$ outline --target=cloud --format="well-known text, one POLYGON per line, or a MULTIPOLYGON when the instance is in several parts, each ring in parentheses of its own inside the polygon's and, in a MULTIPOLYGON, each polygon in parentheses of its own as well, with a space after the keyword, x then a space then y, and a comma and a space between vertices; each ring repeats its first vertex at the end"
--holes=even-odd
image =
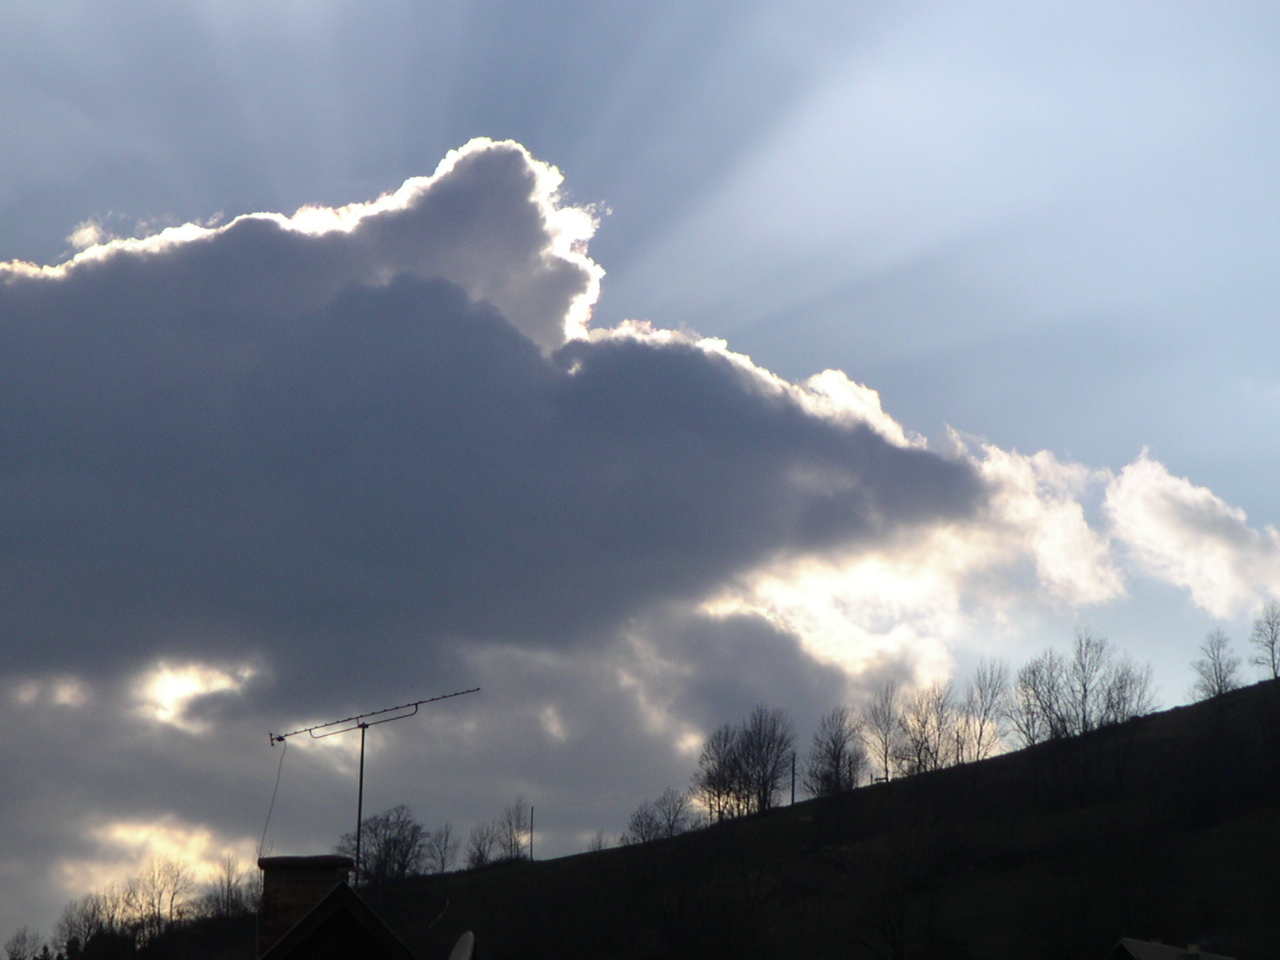
MULTIPOLYGON (((882 410, 876 393, 835 371, 790 384, 717 341, 634 323, 593 331, 586 324, 602 271, 586 255, 592 212, 563 202, 558 174, 515 144, 474 141, 425 177, 367 204, 237 217, 221 227, 193 224, 88 246, 61 266, 0 265, 0 494, 0 624, 9 643, 2 717, 28 738, 6 761, 24 787, 4 800, 0 844, 10 869, 46 869, 32 896, 56 897, 122 867, 145 826, 208 851, 257 839, 275 760, 264 735, 463 686, 484 685, 487 709, 461 706, 427 716, 429 743, 383 729, 371 746, 372 796, 413 797, 415 767, 448 772, 443 802, 472 817, 478 797, 587 795, 616 780, 628 791, 682 782, 701 735, 764 700, 818 713, 851 692, 844 667, 816 659, 794 627, 759 610, 713 611, 704 603, 741 577, 815 558, 889 548, 912 532, 981 516, 990 490, 971 462, 931 452, 882 410)), ((326 846, 347 824, 353 741, 342 737, 293 745, 269 842, 291 851, 326 846)), ((566 839, 582 828, 565 818, 566 839)))
POLYGON ((71 234, 67 237, 67 241, 77 250, 82 250, 99 245, 109 240, 109 236, 101 224, 92 220, 86 220, 76 225, 71 234))
POLYGON ((241 665, 228 668, 195 662, 182 664, 175 664, 162 661, 144 674, 136 684, 134 695, 137 708, 142 715, 159 723, 170 724, 191 733, 200 732, 207 728, 207 722, 199 714, 202 703, 207 706, 212 698, 228 694, 241 694, 256 672, 251 665, 241 665))
MULTIPOLYGON (((539 804, 549 850, 561 852, 590 825, 619 825, 638 793, 686 782, 703 735, 764 701, 793 711, 804 734, 832 704, 855 701, 889 675, 918 683, 953 673, 960 648, 989 626, 1014 624, 1029 610, 1074 610, 1123 598, 1130 572, 1111 544, 1123 540, 1152 573, 1197 590, 1200 581, 1157 561, 1171 512, 1125 504, 1171 502, 1192 488, 1143 459, 1115 478, 1042 452, 1028 456, 953 437, 944 456, 887 414, 876 391, 832 369, 792 383, 718 341, 635 321, 593 330, 588 320, 602 274, 584 247, 596 225, 590 209, 567 205, 558 173, 515 144, 476 140, 437 169, 370 203, 250 216, 91 245, 58 267, 0 264, 0 622, 10 653, 0 683, 0 719, 13 734, 4 759, 20 788, 0 798, 0 873, 42 875, 26 896, 51 902, 158 849, 190 849, 201 862, 258 841, 279 758, 284 775, 267 842, 280 853, 325 849, 349 826, 357 743, 351 736, 268 747, 266 735, 467 686, 484 691, 371 736, 369 808, 422 797, 431 770, 428 820, 474 821, 521 794, 539 804), (1104 487, 1110 527, 1095 516, 1104 487)), ((1243 517, 1203 491, 1223 539, 1257 581, 1277 535, 1248 532, 1243 517)))
POLYGON ((866 695, 875 685, 892 676, 910 683, 927 683, 954 675, 958 651, 966 647, 1001 656, 1007 645, 993 637, 1015 642, 1030 618, 1106 604, 1125 595, 1125 572, 1114 556, 1105 530, 1090 525, 1085 505, 1099 493, 1111 474, 1060 461, 1046 450, 1028 456, 983 443, 973 453, 956 433, 950 442, 981 479, 985 493, 982 509, 897 531, 895 537, 838 550, 799 555, 766 564, 725 582, 703 605, 710 614, 754 614, 793 636, 814 661, 837 667, 849 680, 852 699, 866 695))
POLYGON ((1128 547, 1138 565, 1147 573, 1188 590, 1195 603, 1214 616, 1226 619, 1257 607, 1266 596, 1280 597, 1280 534, 1270 525, 1259 531, 1249 526, 1245 512, 1228 504, 1205 487, 1194 486, 1188 479, 1176 477, 1145 452, 1110 483, 1106 493, 1106 508, 1117 537, 1128 547))
POLYGON ((1074 607, 1108 602, 1124 595, 1124 576, 1112 556, 1106 538, 1090 526, 1080 498, 1110 477, 1106 471, 1091 470, 1079 464, 1064 463, 1047 450, 1027 456, 984 443, 979 470, 996 491, 990 505, 991 534, 1010 553, 1022 552, 1034 558, 1040 588, 1055 600, 1074 607))
POLYGON ((389 662, 418 662, 445 639, 570 645, 663 601, 700 598, 727 577, 775 557, 874 542, 904 527, 973 512, 985 493, 972 468, 910 445, 870 392, 833 373, 793 387, 711 341, 632 327, 577 337, 599 273, 578 247, 588 215, 558 204, 553 173, 515 145, 479 141, 450 157, 432 179, 417 180, 369 205, 238 218, 220 228, 189 226, 93 248, 54 269, 9 265, 0 289, 4 450, 6 607, 9 628, 35 666, 75 656, 112 664, 164 654, 248 656, 263 648, 329 672, 360 637, 358 676, 377 677, 389 662))

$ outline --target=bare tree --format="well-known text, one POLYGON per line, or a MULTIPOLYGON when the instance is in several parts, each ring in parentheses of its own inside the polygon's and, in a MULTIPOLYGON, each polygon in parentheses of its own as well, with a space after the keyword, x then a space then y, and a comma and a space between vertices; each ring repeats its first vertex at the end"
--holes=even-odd
POLYGON ((251 896, 248 878, 241 869, 239 856, 228 851, 219 862, 218 872, 213 881, 205 885, 204 892, 195 904, 196 912, 207 917, 224 918, 247 915, 256 909, 251 896))
POLYGON ((1250 639, 1251 644, 1259 651, 1251 660, 1252 664, 1261 667, 1270 678, 1280 678, 1280 603, 1272 599, 1264 608, 1261 614, 1254 622, 1250 639))
POLYGON ((667 788, 657 799, 643 801, 629 819, 627 829, 619 840, 623 845, 637 844, 672 837, 687 832, 695 824, 688 794, 667 788))
POLYGON ((678 791, 668 786, 652 804, 664 837, 671 837, 687 832, 694 827, 696 819, 688 791, 678 791))
POLYGON ((151 871, 154 878, 151 882, 158 893, 157 901, 161 906, 165 922, 169 927, 189 914, 191 906, 191 895, 195 888, 195 880, 189 867, 184 863, 170 859, 164 859, 151 871))
POLYGON ((781 709, 761 706, 756 707, 740 731, 740 751, 742 768, 749 796, 749 812, 762 812, 773 808, 791 764, 795 749, 794 725, 781 709))
POLYGON ((694 776, 694 793, 712 818, 717 821, 744 813, 745 781, 740 748, 739 728, 732 724, 725 724, 715 730, 707 740, 700 755, 698 769, 694 776))
POLYGON ((256 913, 260 912, 261 907, 264 882, 264 875, 262 870, 249 870, 245 885, 246 896, 251 912, 256 913))
POLYGON ((866 708, 861 725, 883 779, 890 779, 895 756, 899 753, 900 726, 899 689, 897 680, 890 680, 878 689, 866 708))
MULTIPOLYGON (((374 886, 404 879, 421 871, 425 854, 425 827, 414 819, 407 805, 402 804, 365 819, 362 826, 360 876, 361 880, 374 886)), ((336 848, 337 853, 354 858, 356 849, 356 838, 353 832, 343 836, 336 848)))
POLYGON ((1106 725, 1120 723, 1149 712, 1155 707, 1150 668, 1138 666, 1126 656, 1117 656, 1107 640, 1084 629, 1078 632, 1070 657, 1064 657, 1051 650, 1025 664, 1018 672, 1010 700, 1008 718, 1023 747, 1046 740, 1075 736, 1106 725))
POLYGON ((1050 739, 1054 739, 1068 735, 1068 713, 1066 703, 1065 664, 1056 652, 1048 651, 1019 668, 1011 699, 1009 720, 1024 747, 1050 739))
POLYGON ((91 893, 67 904, 55 925, 53 939, 56 951, 64 955, 74 952, 105 927, 100 894, 91 893))
POLYGON ((1102 725, 1106 713, 1107 689, 1112 658, 1109 642, 1086 628, 1079 628, 1077 632, 1071 655, 1067 662, 1067 695, 1069 723, 1068 732, 1075 734, 1088 732, 1102 725))
POLYGON ((198 898, 193 896, 197 886, 189 865, 173 859, 157 858, 148 861, 140 872, 69 903, 55 925, 52 943, 40 948, 40 960, 52 960, 49 945, 62 957, 131 955, 194 916, 219 917, 246 915, 259 907, 260 887, 240 869, 238 857, 229 852, 222 860, 215 881, 205 886, 198 898))
POLYGON ((958 720, 959 745, 957 761, 964 762, 986 759, 999 749, 1004 736, 1004 721, 1009 711, 1009 693, 1008 670, 1002 661, 980 659, 972 678, 966 686, 958 720))
POLYGON ((587 852, 598 852, 607 848, 609 845, 604 829, 598 829, 588 841, 587 848, 587 852))
POLYGON ((38 933, 24 926, 19 928, 5 943, 4 947, 5 955, 5 960, 36 960, 45 944, 43 940, 38 933))
POLYGON ((1105 724, 1116 724, 1150 713, 1156 708, 1152 671, 1149 664, 1140 667, 1126 656, 1113 665, 1107 688, 1105 724))
POLYGON ((794 727, 783 711, 757 706, 741 726, 726 724, 714 731, 705 743, 694 778, 693 793, 714 820, 768 810, 774 805, 794 755, 794 727))
POLYGON ((456 862, 460 841, 453 834, 451 825, 447 823, 431 832, 424 838, 424 862, 427 873, 442 874, 452 870, 456 862))
POLYGON ((1230 652, 1230 640, 1222 630, 1216 629, 1208 634, 1200 646, 1201 658, 1193 662, 1192 667, 1197 677, 1192 689, 1194 699, 1203 701, 1226 693, 1239 687, 1238 671, 1241 660, 1230 652))
POLYGON ((529 805, 520 797, 505 809, 497 824, 499 853, 504 860, 517 860, 526 858, 531 825, 529 805))
POLYGON ((492 862, 498 835, 497 826, 493 823, 482 823, 473 827, 469 835, 466 856, 466 866, 471 869, 484 866, 492 862))
POLYGON ((640 805, 630 816, 627 827, 619 841, 624 845, 631 845, 647 843, 657 839, 661 836, 661 830, 658 818, 650 801, 645 800, 640 805))
POLYGON ((906 698, 899 717, 900 740, 898 758, 898 769, 905 774, 915 774, 937 769, 954 763, 957 755, 956 716, 952 688, 949 682, 936 682, 928 687, 919 689, 906 698))
POLYGON ((842 706, 834 709, 822 718, 813 739, 805 770, 803 782, 806 790, 813 796, 828 796, 854 789, 864 780, 870 764, 861 734, 861 721, 847 708, 842 706))
POLYGON ((74 941, 82 947, 94 938, 103 935, 123 935, 134 936, 126 906, 124 889, 117 883, 109 883, 101 890, 90 893, 68 904, 55 926, 54 937, 55 948, 62 954, 73 952, 70 944, 74 941))
POLYGON ((170 859, 158 858, 148 861, 141 874, 127 880, 125 886, 125 901, 140 943, 149 943, 179 920, 189 914, 192 908, 191 895, 195 885, 190 869, 185 864, 170 859))

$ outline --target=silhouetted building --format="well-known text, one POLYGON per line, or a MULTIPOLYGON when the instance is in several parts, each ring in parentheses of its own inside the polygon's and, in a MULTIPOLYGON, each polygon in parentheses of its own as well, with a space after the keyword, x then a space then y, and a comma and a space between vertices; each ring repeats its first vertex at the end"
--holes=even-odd
POLYGON ((337 856, 262 857, 257 864, 265 872, 258 935, 259 960, 418 960, 412 952, 347 884, 353 865, 350 858, 337 856))
POLYGON ((1143 941, 1130 938, 1122 938, 1108 955, 1107 960, 1233 960, 1221 955, 1202 952, 1197 944, 1192 944, 1185 948, 1178 947, 1156 942, 1143 941))

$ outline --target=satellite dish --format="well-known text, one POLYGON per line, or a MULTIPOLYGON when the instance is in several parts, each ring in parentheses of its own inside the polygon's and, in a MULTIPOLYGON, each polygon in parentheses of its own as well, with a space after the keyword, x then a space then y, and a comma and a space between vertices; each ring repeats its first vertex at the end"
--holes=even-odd
POLYGON ((471 960, 473 954, 475 939, 474 934, 470 931, 466 931, 458 939, 450 952, 448 960, 471 960))

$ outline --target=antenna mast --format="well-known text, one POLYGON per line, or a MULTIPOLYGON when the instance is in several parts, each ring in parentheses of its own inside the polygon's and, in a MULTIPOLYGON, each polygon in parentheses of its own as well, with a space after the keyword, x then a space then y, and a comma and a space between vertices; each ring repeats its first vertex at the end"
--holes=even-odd
POLYGON ((317 740, 357 729, 361 730, 355 864, 355 884, 359 884, 361 865, 361 849, 363 810, 363 788, 366 732, 368 727, 415 716, 422 705, 428 704, 472 693, 479 692, 480 688, 472 688, 358 715, 280 734, 269 733, 269 741, 272 745, 285 742, 286 738, 305 733, 317 740))

